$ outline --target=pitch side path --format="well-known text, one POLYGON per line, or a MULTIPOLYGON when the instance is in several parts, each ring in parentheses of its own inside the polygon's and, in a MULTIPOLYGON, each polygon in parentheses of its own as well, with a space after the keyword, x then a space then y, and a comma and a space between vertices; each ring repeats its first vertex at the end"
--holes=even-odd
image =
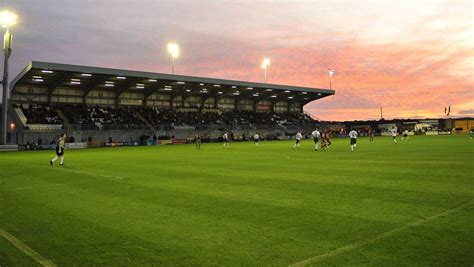
POLYGON ((373 144, 365 138, 359 138, 357 152, 351 153, 348 139, 334 139, 334 145, 324 152, 314 152, 312 141, 304 140, 299 150, 292 149, 293 141, 262 142, 258 148, 249 142, 230 144, 230 149, 224 150, 221 144, 203 144, 201 150, 196 151, 194 145, 67 150, 65 156, 65 166, 49 166, 53 151, 0 153, 0 266, 25 266, 118 265, 141 266, 145 265, 210 266, 329 266, 354 265, 387 266, 473 266, 474 259, 474 141, 465 136, 414 136, 408 141, 400 141, 396 146, 390 138, 378 137, 373 144))

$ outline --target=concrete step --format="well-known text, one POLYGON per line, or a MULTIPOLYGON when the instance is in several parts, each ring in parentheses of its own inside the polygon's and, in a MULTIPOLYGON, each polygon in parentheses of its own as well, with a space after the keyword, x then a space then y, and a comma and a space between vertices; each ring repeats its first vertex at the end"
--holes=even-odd
POLYGON ((18 145, 0 145, 0 152, 7 152, 14 151, 18 151, 18 145))
POLYGON ((27 123, 27 119, 22 110, 20 109, 22 108, 15 108, 15 111, 19 119, 23 126, 25 126, 27 123))
POLYGON ((63 124, 65 129, 69 129, 71 126, 71 124, 69 120, 60 109, 56 108, 57 109, 54 109, 58 114, 61 119, 63 120, 63 124))
POLYGON ((149 128, 154 130, 153 124, 152 126, 139 112, 136 112, 137 117, 146 124, 149 128))

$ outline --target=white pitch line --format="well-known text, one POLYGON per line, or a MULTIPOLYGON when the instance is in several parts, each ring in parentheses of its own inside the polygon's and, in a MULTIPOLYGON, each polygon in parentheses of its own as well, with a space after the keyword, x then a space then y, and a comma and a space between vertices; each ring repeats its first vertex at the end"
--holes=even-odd
POLYGON ((51 184, 41 185, 31 186, 12 188, 8 189, 0 190, 0 192, 17 191, 35 189, 44 188, 61 187, 61 186, 74 185, 82 184, 84 182, 79 182, 77 183, 59 184, 51 184))
POLYGON ((61 170, 85 174, 92 176, 96 176, 100 177, 109 178, 116 180, 120 180, 124 178, 123 177, 117 176, 112 176, 99 174, 82 171, 76 170, 65 169, 61 169, 61 170))
POLYGON ((423 219, 417 221, 388 231, 375 236, 371 238, 362 240, 346 246, 344 246, 326 253, 312 257, 302 261, 289 265, 290 267, 294 267, 305 266, 322 260, 331 257, 353 250, 357 249, 366 245, 368 245, 387 237, 391 236, 396 233, 412 227, 417 226, 436 219, 463 208, 472 205, 474 202, 472 200, 459 206, 446 210, 445 211, 427 218, 423 219))
POLYGON ((10 243, 22 252, 29 256, 39 263, 41 265, 47 267, 54 267, 56 266, 52 261, 45 258, 41 255, 25 244, 19 240, 14 236, 8 232, 1 228, 0 229, 0 236, 7 240, 10 243))
MULTIPOLYGON (((98 174, 84 171, 68 169, 66 168, 55 168, 54 170, 66 171, 71 172, 84 174, 92 176, 95 176, 107 178, 114 180, 120 180, 124 179, 123 177, 119 176, 114 176, 98 174)), ((52 169, 52 167, 35 164, 25 163, 21 162, 17 162, 17 163, 29 166, 32 166, 45 168, 52 169)))

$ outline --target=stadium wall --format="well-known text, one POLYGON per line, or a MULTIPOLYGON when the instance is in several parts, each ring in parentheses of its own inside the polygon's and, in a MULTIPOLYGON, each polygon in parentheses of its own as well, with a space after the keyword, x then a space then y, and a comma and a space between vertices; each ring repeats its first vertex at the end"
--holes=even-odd
POLYGON ((455 131, 461 133, 465 133, 471 130, 472 129, 474 129, 474 120, 472 119, 464 119, 460 120, 456 120, 454 121, 454 125, 455 131))
MULTIPOLYGON (((110 143, 110 139, 114 142, 122 142, 126 143, 133 142, 138 142, 143 143, 147 140, 153 139, 153 135, 156 135, 156 138, 165 140, 170 139, 175 139, 193 141, 195 133, 198 131, 202 134, 205 140, 211 142, 220 141, 224 131, 228 130, 231 135, 233 140, 238 141, 248 140, 256 133, 266 140, 288 139, 295 135, 297 129, 288 128, 282 129, 275 127, 276 128, 254 129, 256 128, 246 129, 206 129, 206 130, 191 128, 184 128, 164 130, 74 130, 40 131, 35 131, 24 129, 16 133, 19 145, 33 144, 35 147, 40 137, 43 145, 54 143, 61 133, 67 133, 68 137, 68 141, 73 137, 73 142, 88 142, 90 147, 97 147, 104 143, 110 143)), ((302 129, 305 133, 312 132, 312 128, 302 129)))

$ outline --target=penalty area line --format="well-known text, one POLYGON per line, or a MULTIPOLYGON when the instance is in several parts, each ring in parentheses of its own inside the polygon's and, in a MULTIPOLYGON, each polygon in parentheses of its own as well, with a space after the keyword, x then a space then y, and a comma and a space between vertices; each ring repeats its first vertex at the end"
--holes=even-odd
POLYGON ((79 183, 79 182, 77 183, 59 184, 50 184, 31 186, 22 187, 12 188, 8 189, 0 190, 0 192, 16 191, 27 190, 31 190, 43 188, 49 188, 60 187, 70 185, 76 185, 84 183, 84 182, 79 183))
POLYGON ((470 201, 453 208, 444 211, 427 218, 422 219, 417 221, 382 233, 373 237, 356 242, 352 244, 341 247, 323 254, 312 257, 289 265, 291 267, 307 266, 306 265, 322 261, 322 260, 348 252, 376 242, 380 240, 393 235, 406 229, 426 223, 432 221, 456 211, 469 206, 473 204, 474 201, 470 201))
POLYGON ((47 267, 54 267, 56 266, 52 261, 47 259, 19 240, 14 236, 5 230, 1 228, 0 229, 0 236, 2 237, 14 246, 19 250, 25 254, 29 256, 39 263, 41 265, 47 267))
MULTIPOLYGON (((63 171, 77 173, 85 174, 90 176, 94 176, 107 178, 111 180, 120 180, 124 179, 123 177, 119 176, 104 175, 100 174, 83 171, 77 170, 68 169, 64 168, 56 168, 53 170, 58 170, 63 171)), ((19 164, 21 164, 29 166, 40 167, 50 169, 52 169, 53 168, 49 166, 37 165, 39 164, 34 164, 19 162, 19 164)))
POLYGON ((62 169, 60 170, 73 172, 80 173, 92 176, 96 176, 100 177, 109 178, 115 180, 122 180, 123 178, 124 177, 116 176, 112 176, 99 174, 82 171, 76 170, 64 169, 62 169))

